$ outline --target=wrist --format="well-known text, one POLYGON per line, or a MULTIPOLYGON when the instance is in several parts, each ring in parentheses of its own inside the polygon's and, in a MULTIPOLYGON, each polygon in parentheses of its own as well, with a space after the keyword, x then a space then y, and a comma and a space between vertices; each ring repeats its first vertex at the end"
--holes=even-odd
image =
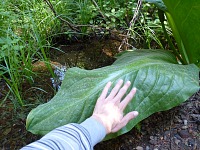
POLYGON ((108 127, 110 126, 106 123, 105 119, 101 119, 103 118, 97 115, 93 114, 91 117, 104 126, 105 130, 106 130, 106 134, 109 134, 111 131, 111 127, 108 127))

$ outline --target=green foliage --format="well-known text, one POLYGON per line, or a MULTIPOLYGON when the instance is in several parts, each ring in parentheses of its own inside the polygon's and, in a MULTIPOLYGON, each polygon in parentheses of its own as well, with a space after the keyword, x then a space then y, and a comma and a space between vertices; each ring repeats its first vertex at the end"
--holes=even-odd
POLYGON ((153 3, 154 4, 160 9, 163 11, 167 11, 167 7, 165 5, 162 0, 145 0, 145 2, 153 3))
MULTIPOLYGON (((187 64, 194 63, 200 67, 200 50, 199 52, 200 47, 197 41, 199 41, 200 40, 200 36, 196 34, 196 33, 200 32, 199 25, 200 27, 200 23, 199 19, 197 19, 200 14, 200 12, 198 8, 200 7, 200 3, 196 1, 192 1, 190 2, 186 0, 182 1, 164 0, 145 0, 147 1, 154 4, 160 9, 164 11, 166 15, 173 32, 173 34, 176 40, 178 47, 178 51, 181 55, 181 57, 183 64, 187 64)), ((177 57, 179 57, 178 54, 177 52, 177 57)))
POLYGON ((133 83, 131 87, 137 87, 137 94, 125 111, 125 113, 135 110, 139 111, 139 116, 117 133, 108 135, 106 139, 112 138, 127 132, 133 128, 137 123, 156 112, 167 110, 182 103, 198 90, 199 86, 198 77, 199 68, 194 65, 181 65, 177 64, 176 58, 169 52, 162 50, 137 50, 132 52, 127 52, 121 55, 113 65, 102 68, 91 70, 87 70, 76 68, 69 69, 66 74, 63 82, 61 88, 53 99, 47 103, 39 106, 31 111, 27 119, 27 129, 35 134, 45 134, 57 127, 73 122, 79 123, 83 121, 91 115, 97 99, 106 83, 109 81, 116 83, 118 79, 122 79, 126 81, 130 80, 133 83))
POLYGON ((46 5, 41 1, 18 0, 16 4, 15 0, 6 0, 1 2, 0 9, 0 23, 1 27, 0 32, 0 69, 1 69, 0 73, 6 81, 8 86, 18 102, 14 104, 23 106, 25 104, 23 98, 21 94, 22 88, 22 84, 26 79, 31 83, 33 80, 32 63, 36 58, 41 59, 47 61, 46 54, 43 47, 50 47, 49 42, 46 40, 48 35, 53 33, 52 28, 53 26, 57 26, 57 21, 54 20, 54 15, 46 9, 44 9, 46 5))
MULTIPOLYGON (((119 0, 103 1, 105 0, 96 0, 97 6, 90 0, 59 0, 51 1, 53 8, 51 8, 42 0, 18 0, 16 4, 16 0, 6 0, 1 2, 0 9, 0 27, 1 25, 0 34, 0 75, 6 80, 11 92, 15 95, 16 99, 20 105, 24 105, 23 99, 24 99, 21 93, 22 89, 22 84, 27 79, 31 84, 33 81, 33 77, 35 73, 32 72, 32 64, 34 61, 39 59, 48 62, 48 49, 56 43, 52 43, 52 38, 61 34, 69 38, 80 34, 81 36, 90 34, 94 32, 98 32, 98 34, 108 34, 113 29, 119 29, 123 32, 126 32, 130 21, 135 11, 136 5, 136 1, 134 0, 129 1, 119 0), (67 21, 74 25, 81 31, 78 33, 70 28, 66 21, 67 21), (62 17, 65 21, 62 20, 58 17, 62 17)), ((152 41, 156 41, 161 49, 163 47, 160 41, 161 27, 158 21, 153 22, 149 16, 149 13, 145 13, 134 27, 129 29, 131 38, 135 40, 137 45, 146 45, 145 47, 151 48, 152 41), (142 42, 137 42, 141 39, 142 42)), ((51 71, 49 63, 46 63, 50 70, 51 71)), ((145 4, 143 9, 148 9, 145 4)))
POLYGON ((136 3, 135 0, 129 1, 124 2, 119 0, 115 1, 111 1, 97 0, 95 1, 97 5, 97 6, 93 4, 91 0, 78 0, 80 1, 74 0, 61 0, 59 4, 58 5, 54 5, 58 15, 60 15, 67 20, 76 25, 86 25, 81 28, 81 31, 86 34, 91 32, 91 26, 101 28, 111 29, 122 28, 122 27, 125 29, 131 18, 134 12, 134 8, 136 7, 136 3), (62 10, 61 8, 60 10, 61 6, 62 4, 62 10))
POLYGON ((168 10, 166 13, 166 15, 172 28, 175 38, 177 42, 180 53, 186 65, 187 64, 194 63, 198 65, 200 68, 200 46, 198 42, 199 40, 200 42, 200 36, 196 33, 200 32, 199 26, 200 26, 200 19, 196 19, 200 16, 200 3, 197 1, 189 1, 185 0, 179 1, 167 0, 169 1, 164 0, 165 5, 167 6, 168 10))

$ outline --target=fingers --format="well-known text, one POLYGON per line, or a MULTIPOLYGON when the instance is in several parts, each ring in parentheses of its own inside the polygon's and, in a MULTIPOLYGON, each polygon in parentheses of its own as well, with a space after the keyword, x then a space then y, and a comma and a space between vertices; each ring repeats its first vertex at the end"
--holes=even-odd
POLYGON ((136 111, 132 111, 134 112, 131 112, 125 115, 122 119, 118 125, 117 123, 117 126, 113 128, 111 132, 113 132, 113 133, 118 131, 125 126, 126 126, 127 123, 134 118, 138 116, 138 112, 136 111))
POLYGON ((133 88, 129 93, 120 104, 120 109, 121 107, 122 111, 125 109, 128 104, 132 99, 134 96, 136 92, 136 88, 133 88))
POLYGON ((119 91, 117 95, 115 96, 114 100, 116 101, 120 101, 124 95, 127 91, 128 89, 131 84, 130 80, 129 82, 128 80, 124 85, 119 91))
POLYGON ((110 82, 108 82, 104 88, 98 100, 101 100, 106 98, 108 91, 111 86, 112 83, 110 82))
POLYGON ((106 98, 109 99, 113 99, 118 92, 123 83, 123 80, 120 79, 112 90, 108 97, 106 98))

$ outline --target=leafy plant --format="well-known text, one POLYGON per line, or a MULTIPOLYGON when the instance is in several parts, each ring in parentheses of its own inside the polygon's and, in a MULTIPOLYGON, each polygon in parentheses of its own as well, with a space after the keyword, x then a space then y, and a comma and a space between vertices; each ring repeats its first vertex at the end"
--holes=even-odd
POLYGON ((63 82, 61 88, 53 99, 47 103, 39 106, 31 111, 27 119, 27 129, 33 133, 38 134, 45 134, 57 127, 72 122, 81 122, 91 115, 96 101, 102 89, 108 81, 116 82, 120 78, 126 81, 129 79, 138 90, 135 99, 127 106, 126 112, 133 110, 137 110, 140 114, 136 119, 132 121, 124 128, 115 134, 108 135, 107 139, 120 135, 127 132, 140 121, 152 114, 156 112, 166 110, 178 105, 184 101, 195 92, 198 90, 198 67, 191 65, 186 66, 177 64, 176 58, 173 55, 166 51, 160 50, 136 50, 138 51, 128 52, 119 57, 117 61, 113 65, 106 67, 89 71, 77 68, 72 68, 67 71, 63 82))
POLYGON ((49 48, 49 42, 46 40, 48 35, 53 33, 52 28, 58 24, 54 19, 55 18, 52 13, 49 13, 47 7, 45 10, 43 1, 39 1, 19 0, 16 4, 15 0, 6 0, 1 2, 0 9, 0 27, 1 25, 0 34, 0 73, 1 77, 5 79, 8 86, 11 92, 15 97, 15 102, 12 103, 17 104, 14 106, 22 106, 26 104, 23 99, 22 92, 22 84, 26 80, 32 84, 33 80, 32 63, 37 57, 46 61, 48 60, 45 49, 49 48))
MULTIPOLYGON (((180 53, 184 64, 180 64, 174 54, 165 50, 140 50, 128 51, 121 54, 113 65, 93 70, 87 70, 76 68, 69 69, 66 74, 63 82, 61 88, 53 99, 47 103, 39 106, 31 111, 27 118, 27 129, 35 134, 45 134, 55 128, 68 123, 75 122, 79 123, 83 121, 92 114, 93 109, 97 99, 103 88, 108 81, 112 81, 114 84, 120 78, 126 81, 129 80, 133 83, 131 87, 137 87, 137 93, 135 97, 125 110, 125 113, 136 109, 140 114, 137 118, 133 120, 125 127, 118 132, 107 136, 106 139, 110 139, 130 131, 137 123, 146 118, 155 112, 164 111, 181 104, 199 89, 199 68, 195 65, 190 63, 199 64, 199 52, 197 51, 200 35, 193 32, 198 31, 199 31, 200 22, 191 24, 200 12, 198 9, 190 9, 200 6, 200 2, 194 2, 167 0, 165 2, 168 11, 166 13, 178 44, 179 49, 176 53, 180 53), (184 11, 188 9, 191 11, 184 11)), ((156 0, 154 3, 165 8, 162 1, 156 0)))
POLYGON ((154 4, 159 7, 158 8, 164 12, 165 12, 166 16, 171 27, 178 46, 178 50, 175 50, 175 53, 178 58, 185 64, 195 63, 196 65, 200 67, 200 47, 198 43, 199 40, 200 42, 200 36, 195 33, 199 33, 200 29, 199 30, 200 21, 197 19, 200 14, 200 12, 198 8, 200 7, 200 3, 195 1, 186 1, 186 0, 179 2, 181 1, 163 0, 145 0, 154 4), (181 54, 181 57, 177 56, 181 54))

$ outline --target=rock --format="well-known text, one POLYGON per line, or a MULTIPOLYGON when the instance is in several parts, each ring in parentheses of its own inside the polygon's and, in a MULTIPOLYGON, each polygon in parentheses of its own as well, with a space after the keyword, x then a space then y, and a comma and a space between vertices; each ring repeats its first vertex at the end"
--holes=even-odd
POLYGON ((186 118, 186 114, 182 114, 180 115, 182 120, 185 120, 186 118))
POLYGON ((175 136, 174 134, 175 138, 181 140, 181 136, 180 138, 179 134, 175 134, 175 136))
POLYGON ((176 138, 174 138, 174 141, 176 145, 180 145, 178 144, 182 141, 176 138))
POLYGON ((187 126, 188 125, 188 121, 187 120, 183 120, 184 126, 187 126))
POLYGON ((170 137, 170 131, 165 131, 164 134, 165 136, 170 137))
POLYGON ((200 121, 200 114, 191 114, 192 117, 194 121, 200 121))
POLYGON ((195 143, 195 140, 193 139, 188 139, 188 146, 193 147, 194 147, 195 143))
POLYGON ((193 133, 193 130, 191 129, 190 128, 188 132, 191 134, 193 133))
POLYGON ((165 131, 164 134, 164 140, 167 140, 170 136, 170 131, 165 131))
POLYGON ((188 138, 190 135, 188 131, 186 130, 181 130, 177 133, 179 134, 181 138, 188 138))
POLYGON ((181 123, 183 121, 177 116, 175 116, 174 123, 181 123))
POLYGON ((199 133, 195 131, 193 131, 192 134, 194 136, 198 136, 199 133))
POLYGON ((154 136, 150 136, 150 140, 154 140, 154 136))
MULTIPOLYGON (((49 70, 45 62, 43 61, 38 61, 34 63, 33 62, 33 66, 32 71, 37 72, 45 72, 49 70)), ((50 62, 50 66, 54 71, 55 68, 63 66, 58 62, 50 61, 49 64, 50 62)))
POLYGON ((152 145, 156 145, 157 141, 156 143, 156 140, 151 140, 148 142, 152 145))
POLYGON ((138 147, 137 145, 136 150, 143 150, 143 147, 139 146, 138 147))
POLYGON ((183 125, 185 126, 180 127, 185 130, 186 129, 189 127, 187 126, 183 125))
POLYGON ((150 150, 150 147, 148 146, 146 146, 146 150, 150 150))
POLYGON ((193 108, 193 104, 192 103, 188 103, 187 106, 189 108, 193 108))

